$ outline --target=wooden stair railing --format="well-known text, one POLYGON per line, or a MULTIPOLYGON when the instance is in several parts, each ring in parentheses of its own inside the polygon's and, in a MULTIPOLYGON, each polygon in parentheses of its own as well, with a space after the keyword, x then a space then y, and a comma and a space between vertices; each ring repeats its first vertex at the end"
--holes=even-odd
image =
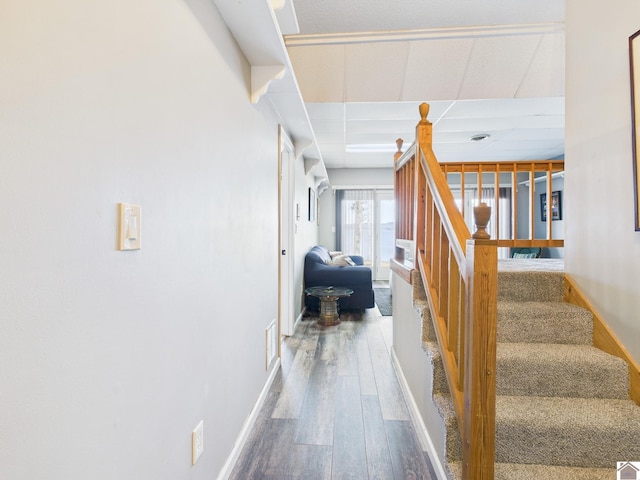
MULTIPOLYGON (((508 227, 509 235, 501 235, 501 216, 499 211, 493 212, 493 237, 498 240, 498 247, 564 247, 564 240, 554 238, 553 221, 546 221, 544 238, 536 238, 535 231, 536 220, 534 213, 541 214, 542 206, 538 211, 536 201, 536 188, 531 186, 543 181, 546 198, 552 198, 554 177, 564 175, 564 160, 538 160, 527 162, 517 161, 489 162, 449 162, 439 164, 450 185, 455 178, 460 193, 463 218, 465 214, 467 177, 472 177, 475 181, 474 185, 477 196, 473 200, 477 203, 484 201, 491 202, 497 210, 501 207, 500 186, 508 186, 511 213, 508 227), (518 220, 519 213, 518 190, 521 185, 525 185, 527 190, 527 221, 521 233, 518 220), (492 195, 485 198, 483 188, 484 184, 489 184, 492 195)), ((546 218, 553 219, 553 214, 551 203, 547 201, 546 218)))
POLYGON ((448 186, 446 178, 432 151, 432 125, 427 119, 428 105, 423 103, 420 107, 421 119, 416 130, 416 141, 405 154, 396 155, 397 237, 400 241, 393 269, 402 275, 406 250, 415 249, 408 255, 416 257, 414 263, 420 271, 436 333, 463 443, 463 479, 493 479, 495 450, 495 390, 497 291, 497 241, 486 239, 487 205, 475 207, 485 218, 476 217, 478 231, 472 236, 448 186))

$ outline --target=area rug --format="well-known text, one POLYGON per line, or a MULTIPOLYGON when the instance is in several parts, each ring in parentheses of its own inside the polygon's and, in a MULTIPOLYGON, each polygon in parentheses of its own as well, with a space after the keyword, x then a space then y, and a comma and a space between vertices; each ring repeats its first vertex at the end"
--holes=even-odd
POLYGON ((391 288, 374 288, 375 302, 382 316, 392 316, 392 303, 391 288))

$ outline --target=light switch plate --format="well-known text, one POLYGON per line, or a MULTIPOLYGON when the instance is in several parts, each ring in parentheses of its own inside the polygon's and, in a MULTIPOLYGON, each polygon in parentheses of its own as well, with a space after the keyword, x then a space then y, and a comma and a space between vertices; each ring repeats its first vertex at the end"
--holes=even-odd
POLYGON ((201 420, 192 433, 192 465, 195 465, 198 459, 204 450, 204 439, 203 424, 203 420, 201 420))
POLYGON ((141 206, 123 203, 119 203, 119 220, 118 224, 119 250, 135 250, 141 248, 141 206))

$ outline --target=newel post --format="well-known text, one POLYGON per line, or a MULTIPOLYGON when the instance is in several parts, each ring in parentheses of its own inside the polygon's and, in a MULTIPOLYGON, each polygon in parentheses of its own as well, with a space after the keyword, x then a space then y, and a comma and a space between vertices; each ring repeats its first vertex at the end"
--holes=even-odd
POLYGON ((430 106, 426 103, 422 103, 419 107, 419 111, 421 119, 416 128, 416 140, 419 146, 424 149, 428 146, 430 149, 432 146, 432 124, 427 118, 429 112, 430 106))
POLYGON ((491 213, 491 209, 486 203, 482 202, 477 206, 475 206, 473 210, 476 229, 471 238, 478 239, 490 239, 490 235, 486 230, 487 225, 490 219, 491 213))
POLYGON ((401 137, 396 140, 397 149, 396 153, 394 155, 394 163, 397 162, 402 155, 402 148, 404 141, 401 137))
POLYGON ((464 409, 463 432, 463 479, 494 480, 495 446, 495 417, 497 302, 497 240, 490 240, 486 228, 492 209, 483 203, 473 209, 477 230, 466 243, 467 281, 465 324, 465 362, 463 395, 464 409))

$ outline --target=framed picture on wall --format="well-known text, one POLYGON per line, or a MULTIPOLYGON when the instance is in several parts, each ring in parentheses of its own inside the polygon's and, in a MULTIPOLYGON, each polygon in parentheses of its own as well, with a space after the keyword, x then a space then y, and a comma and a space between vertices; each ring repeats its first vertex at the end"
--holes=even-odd
MULTIPOLYGON (((553 191, 551 197, 551 212, 552 220, 562 220, 562 202, 561 191, 553 191)), ((547 197, 546 193, 540 194, 541 220, 546 222, 547 218, 547 197)))
POLYGON ((629 38, 630 77, 631 91, 632 134, 632 145, 634 196, 635 230, 640 232, 640 198, 639 194, 640 182, 640 171, 638 167, 638 163, 640 156, 640 29, 629 38))
POLYGON ((313 223, 316 219, 316 210, 317 208, 315 191, 311 187, 308 190, 308 221, 313 223))

